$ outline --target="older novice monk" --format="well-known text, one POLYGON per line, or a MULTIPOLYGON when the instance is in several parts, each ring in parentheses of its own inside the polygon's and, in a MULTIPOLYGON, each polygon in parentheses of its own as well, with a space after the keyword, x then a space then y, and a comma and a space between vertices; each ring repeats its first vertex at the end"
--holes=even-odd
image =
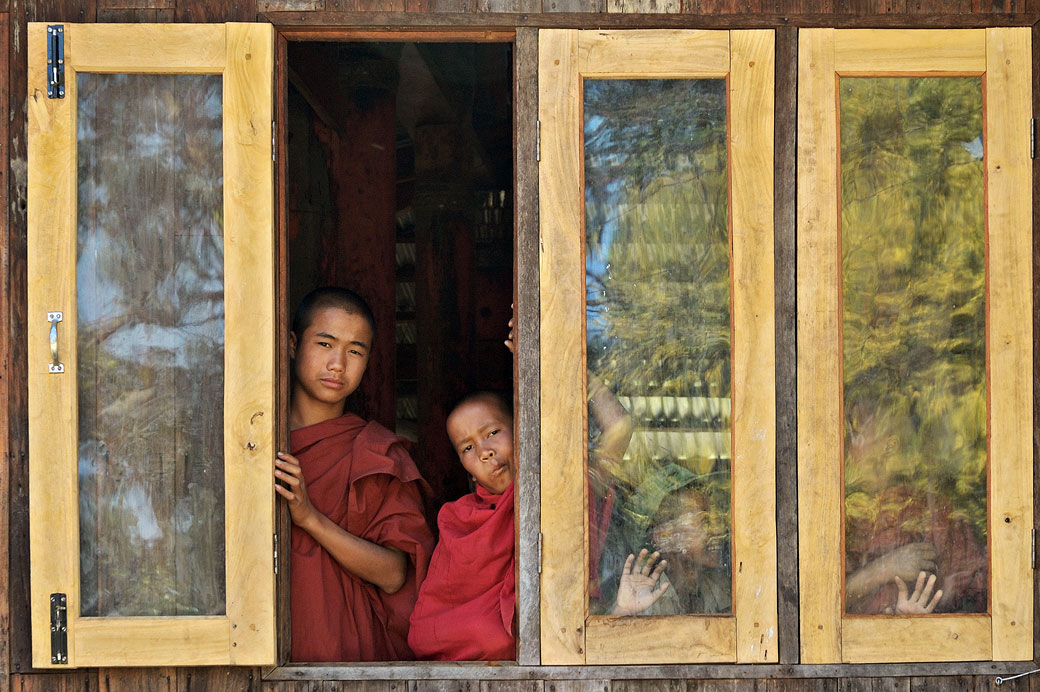
POLYGON ((279 451, 275 464, 276 491, 287 501, 293 521, 291 559, 291 658, 295 661, 357 661, 406 660, 414 657, 407 644, 408 621, 434 542, 424 518, 420 486, 424 483, 400 439, 378 424, 344 412, 347 397, 356 390, 366 369, 375 327, 369 308, 359 296, 344 289, 323 287, 309 294, 298 308, 289 342, 293 373, 290 419, 292 455, 279 451))

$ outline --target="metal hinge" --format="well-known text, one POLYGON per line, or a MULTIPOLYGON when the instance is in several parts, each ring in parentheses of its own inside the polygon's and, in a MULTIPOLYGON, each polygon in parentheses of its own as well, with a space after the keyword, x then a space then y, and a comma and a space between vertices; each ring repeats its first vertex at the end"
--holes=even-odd
POLYGON ((273 119, 272 122, 271 149, 272 162, 275 162, 276 158, 276 123, 273 119))
POLYGON ((542 554, 543 534, 539 532, 538 537, 538 547, 537 560, 538 574, 542 574, 542 554))
POLYGON ((51 656, 51 664, 67 664, 68 653, 67 640, 67 597, 65 593, 52 593, 50 597, 51 656))
POLYGON ((1034 117, 1030 119, 1030 158, 1035 160, 1036 156, 1036 118, 1034 117))
POLYGON ((47 52, 48 98, 55 99, 63 99, 65 95, 64 33, 64 25, 47 25, 47 52))
POLYGON ((536 120, 536 162, 540 162, 540 120, 536 120))
POLYGON ((278 575, 278 535, 274 533, 273 538, 273 560, 274 574, 278 575))

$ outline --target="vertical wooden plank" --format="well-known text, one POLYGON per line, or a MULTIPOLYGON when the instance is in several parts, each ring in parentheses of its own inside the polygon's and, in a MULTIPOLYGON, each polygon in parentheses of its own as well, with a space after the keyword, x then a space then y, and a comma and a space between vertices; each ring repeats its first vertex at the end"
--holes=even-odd
POLYGON ((263 681, 260 686, 261 692, 322 692, 322 681, 318 680, 305 680, 303 681, 263 681))
POLYGON ((598 13, 606 11, 606 0, 542 0, 542 11, 546 13, 559 12, 587 12, 598 13))
POLYGON ((834 277, 838 276, 836 161, 836 124, 832 29, 806 29, 799 33, 798 125, 798 394, 798 482, 799 536, 800 640, 803 664, 840 661, 841 554, 840 523, 833 519, 841 515, 839 398, 838 295, 834 277))
MULTIPOLYGON (((545 692, 612 692, 612 682, 609 680, 586 679, 588 680, 564 680, 546 681, 544 688, 545 692)), ((544 32, 541 37, 544 39, 544 32)))
POLYGON ((838 692, 910 692, 910 678, 844 678, 839 680, 838 692))
MULTIPOLYGON (((1034 166, 1032 170, 1032 237, 1033 241, 1032 266, 1032 295, 1035 315, 1036 306, 1040 306, 1040 167, 1034 166)), ((1033 319, 1033 384, 1032 389, 1034 401, 1033 408, 1033 478, 1037 478, 1037 469, 1040 464, 1040 408, 1035 403, 1040 400, 1040 320, 1033 319)), ((1031 72, 1033 113, 1040 113, 1040 24, 1034 24, 1031 30, 1031 72)), ((1040 582, 1034 579, 1033 592, 1033 613, 1034 623, 1040 621, 1040 582)), ((1034 518, 1040 515, 1040 494, 1035 487, 1033 493, 1033 506, 1034 518)), ((1034 658, 1040 649, 1040 629, 1034 627, 1033 636, 1033 646, 1034 658)))
POLYGON ((187 692, 252 692, 257 686, 260 676, 259 668, 235 667, 202 667, 181 669, 179 677, 181 682, 177 689, 187 692))
MULTIPOLYGON (((27 174, 27 103, 28 73, 21 66, 25 66, 28 45, 27 22, 36 21, 67 22, 90 22, 96 17, 96 3, 92 0, 10 0, 12 21, 10 51, 10 89, 18 96, 9 101, 10 175, 9 190, 11 194, 9 239, 11 327, 10 359, 13 378, 10 384, 8 407, 11 471, 11 615, 12 622, 28 623, 30 618, 28 475, 28 406, 26 322, 26 252, 28 195, 27 174)), ((27 626, 11 628, 10 637, 12 671, 31 669, 31 629, 27 626)))
POLYGON ((144 668, 140 669, 122 668, 106 668, 98 671, 98 686, 99 692, 177 692, 180 688, 179 669, 173 668, 144 668))
POLYGON ((545 30, 539 34, 539 118, 541 125, 541 159, 539 189, 539 214, 541 234, 540 291, 542 352, 554 355, 542 362, 540 382, 542 458, 550 461, 541 470, 541 520, 543 540, 543 561, 541 611, 542 664, 571 665, 584 663, 584 625, 586 605, 586 549, 587 522, 584 453, 584 371, 582 330, 575 327, 584 323, 581 212, 580 89, 576 63, 578 32, 571 30, 545 30))
MULTIPOLYGON (((8 587, 2 598, 9 604, 11 622, 29 622, 28 476, 27 462, 28 444, 27 415, 26 318, 26 250, 27 168, 26 153, 27 71, 12 67, 26 63, 26 0, 11 0, 12 20, 9 26, 11 40, 3 57, 11 69, 5 72, 9 93, 17 94, 0 113, 7 124, 8 160, 5 183, 9 202, 2 212, 7 220, 5 278, 9 315, 2 325, 8 338, 5 351, 9 370, 7 383, 5 421, 7 436, 2 463, 7 466, 9 488, 5 498, 10 509, 7 537, 10 569, 8 587)), ((3 635, 7 643, 11 672, 27 671, 31 666, 31 628, 23 627, 4 629, 3 635)))
POLYGON ((257 11, 261 13, 277 11, 315 11, 324 10, 326 5, 325 0, 257 0, 257 11))
POLYGON ((61 674, 12 675, 10 689, 14 692, 96 692, 98 688, 98 678, 96 673, 92 671, 74 671, 61 674))
POLYGON ((479 681, 471 680, 416 680, 409 682, 409 687, 408 692, 478 692, 479 688, 479 681))
POLYGON ((175 21, 183 23, 251 22, 257 19, 256 0, 177 0, 176 5, 175 21))
POLYGON ((774 198, 775 303, 776 307, 776 402, 777 418, 776 441, 777 530, 779 647, 779 663, 792 664, 799 661, 797 462, 797 388, 796 335, 797 322, 796 287, 796 181, 791 171, 797 170, 796 134, 797 130, 797 47, 798 31, 793 26, 776 29, 776 46, 774 106, 774 198))
POLYGON ((225 473, 227 512, 226 534, 228 548, 235 547, 236 558, 227 560, 227 613, 231 628, 230 662, 241 665, 272 663, 276 655, 274 606, 275 590, 272 557, 274 529, 274 501, 270 471, 273 465, 275 394, 274 385, 275 337, 272 319, 275 306, 274 287, 272 121, 273 29, 269 24, 227 24, 227 68, 224 76, 225 234, 225 295, 228 338, 225 349, 225 473))
POLYGON ((538 665, 540 661, 540 598, 538 537, 540 533, 540 390, 539 269, 538 162, 535 157, 538 111, 538 30, 530 28, 518 28, 514 47, 515 87, 514 159, 516 168, 515 187, 515 307, 518 350, 514 363, 515 458, 518 466, 516 483, 517 559, 516 607, 518 621, 517 660, 520 665, 538 665))
POLYGON ((395 689, 401 689, 407 683, 383 681, 326 681, 322 683, 321 692, 395 692, 395 689))
MULTIPOLYGON (((276 396, 276 414, 275 443, 278 450, 289 449, 289 386, 288 339, 290 328, 288 237, 290 233, 288 217, 288 182, 289 140, 287 40, 279 34, 275 41, 275 120, 276 150, 275 187, 276 204, 275 255, 275 283, 276 367, 275 374, 276 396)), ((276 590, 277 648, 277 661, 280 666, 289 660, 291 640, 290 599, 290 583, 291 521, 287 503, 276 502, 276 532, 278 539, 276 590)))
MULTIPOLYGON (((75 284, 76 244, 62 242, 62 238, 75 238, 75 135, 72 105, 75 101, 75 85, 73 79, 66 83, 67 99, 48 99, 45 85, 47 25, 36 22, 29 27, 29 122, 28 221, 34 232, 34 241, 28 248, 28 316, 37 330, 29 329, 29 419, 36 434, 30 440, 30 479, 48 479, 47 483, 35 482, 29 485, 29 506, 41 516, 56 517, 67 516, 64 508, 77 506, 77 475, 64 461, 76 457, 75 425, 53 426, 54 411, 76 411, 75 335, 76 315, 75 284), (59 357, 65 366, 65 373, 49 374, 51 355, 45 328, 47 311, 63 311, 64 321, 58 328, 59 357)), ((33 664, 39 667, 50 666, 49 595, 56 592, 67 593, 69 613, 79 613, 78 516, 49 525, 30 522, 30 557, 34 569, 31 582, 33 664)), ((68 660, 75 661, 74 638, 69 636, 68 660)))
POLYGON ((990 489, 991 593, 994 660, 1032 659, 1032 595, 1031 532, 1033 525, 1032 502, 1032 384, 1021 374, 1032 371, 1031 235, 1031 162, 1027 149, 1031 111, 1029 70, 1031 59, 1029 28, 989 28, 987 33, 986 118, 988 209, 987 222, 989 263, 988 330, 991 485, 990 489))
POLYGON ((484 13, 499 12, 538 13, 541 8, 541 0, 476 0, 476 11, 484 13))
POLYGON ((514 681, 483 681, 479 683, 479 692, 543 692, 544 681, 540 680, 516 680, 514 681))
POLYGON ((611 13, 642 13, 663 14, 680 13, 682 9, 682 0, 607 0, 606 12, 611 13))
POLYGON ((734 613, 736 620, 736 662, 741 663, 765 663, 778 661, 776 533, 775 450, 775 335, 773 221, 773 125, 774 33, 770 30, 730 32, 731 193, 733 313, 733 491, 734 613))
POLYGON ((171 21, 174 15, 173 9, 158 9, 148 8, 142 9, 122 8, 114 9, 99 9, 97 15, 97 23, 163 23, 171 21))
MULTIPOLYGON (((686 692, 688 688, 686 680, 680 679, 650 679, 648 680, 617 680, 612 682, 612 688, 611 692, 686 692)), ((695 689, 700 690, 700 686, 695 686, 695 689)))
MULTIPOLYGON (((8 212, 9 160, 8 149, 8 80, 0 77, 0 269, 3 273, 0 279, 0 355, 0 401, 10 402, 11 371, 10 346, 12 335, 10 328, 10 234, 8 212)), ((9 534, 10 459, 9 418, 4 414, 0 419, 0 690, 7 690, 7 677, 10 673, 10 650, 9 645, 11 626, 9 596, 10 538, 9 534)), ((0 12, 0 61, 9 60, 9 39, 10 23, 9 14, 0 12)))
POLYGON ((950 692, 964 690, 972 690, 974 681, 971 676, 933 676, 929 677, 912 677, 910 680, 910 692, 950 692))
POLYGON ((98 11, 105 10, 148 9, 174 9, 176 6, 176 0, 96 0, 98 11))

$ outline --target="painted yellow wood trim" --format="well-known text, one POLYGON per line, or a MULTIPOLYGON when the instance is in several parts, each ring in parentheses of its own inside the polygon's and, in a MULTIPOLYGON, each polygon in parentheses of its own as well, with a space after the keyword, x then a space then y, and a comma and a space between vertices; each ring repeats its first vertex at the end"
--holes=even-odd
POLYGON ((167 665, 174 666, 227 665, 229 625, 227 617, 173 617, 135 618, 79 618, 70 633, 70 640, 74 639, 79 659, 93 661, 104 661, 106 666, 167 665))
POLYGON ((993 660, 1032 660, 1033 571, 1031 566, 1032 492, 1032 378, 1032 294, 1032 167, 1028 149, 1031 111, 1031 49, 1029 28, 987 29, 986 115, 989 293, 987 297, 990 410, 990 544, 992 552, 990 576, 993 660))
POLYGON ((802 663, 833 663, 841 659, 841 524, 842 494, 840 473, 842 441, 839 411, 840 373, 838 285, 837 152, 833 29, 806 29, 799 32, 799 65, 797 298, 798 304, 798 462, 800 625, 802 663))
POLYGON ((857 72, 875 73, 911 71, 920 73, 929 71, 982 73, 987 67, 985 29, 915 29, 911 30, 873 29, 836 30, 834 38, 834 67, 838 73, 857 72))
POLYGON ((272 149, 274 35, 271 24, 227 24, 227 69, 224 80, 224 185, 226 340, 225 353, 225 436, 227 613, 231 624, 229 657, 232 665, 274 664, 276 656, 275 585, 272 554, 275 519, 272 478, 274 454, 275 398, 274 191, 272 149))
POLYGON ((729 71, 729 32, 706 30, 601 30, 580 32, 578 48, 578 71, 585 77, 606 78, 616 76, 626 78, 655 77, 724 77, 729 71))
MULTIPOLYGON (((30 521, 31 604, 33 667, 50 667, 49 596, 57 591, 68 595, 68 613, 79 613, 79 544, 77 484, 77 440, 75 242, 76 212, 75 79, 67 82, 66 99, 48 99, 46 89, 46 23, 29 23, 27 35, 28 54, 27 289, 29 465, 29 507, 34 517, 55 519, 30 521), (64 374, 49 374, 50 357, 48 311, 63 311, 63 320, 58 326, 59 356, 65 367, 64 374)), ((70 641, 70 657, 75 655, 74 643, 70 641)))
POLYGON ((547 30, 539 32, 539 117, 541 124, 541 154, 539 196, 541 245, 540 256, 541 352, 548 355, 541 365, 541 520, 543 539, 543 569, 541 577, 541 661, 547 665, 584 664, 587 575, 587 531, 585 450, 584 347, 582 341, 584 314, 584 260, 582 252, 582 218, 580 92, 576 61, 579 32, 572 30, 547 30))
POLYGON ((678 615, 649 617, 589 617, 587 627, 587 663, 592 664, 652 664, 732 662, 735 645, 735 619, 731 617, 702 617, 678 615))
POLYGON ((949 615, 944 616, 892 617, 845 617, 842 624, 843 642, 843 660, 847 663, 882 663, 986 660, 990 658, 991 645, 990 618, 984 615, 949 615))
POLYGON ((733 31, 730 85, 730 139, 733 299, 733 462, 732 466, 733 520, 733 564, 743 565, 734 575, 734 612, 736 624, 736 661, 741 664, 778 662, 775 451, 775 360, 773 202, 773 130, 774 32, 770 30, 733 31))
POLYGON ((191 73, 221 73, 225 66, 225 29, 223 24, 66 24, 66 55, 68 66, 79 72, 180 74, 191 73))

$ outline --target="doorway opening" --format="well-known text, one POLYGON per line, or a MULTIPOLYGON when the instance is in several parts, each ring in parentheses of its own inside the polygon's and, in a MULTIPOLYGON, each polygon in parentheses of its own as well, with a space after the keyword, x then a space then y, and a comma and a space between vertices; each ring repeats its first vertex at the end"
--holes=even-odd
POLYGON ((513 75, 511 43, 341 42, 288 42, 287 51, 288 150, 285 189, 289 308, 291 312, 308 291, 321 285, 340 285, 360 293, 372 307, 378 326, 369 366, 352 406, 356 412, 413 441, 412 456, 431 487, 431 521, 442 504, 469 492, 469 479, 447 437, 444 424, 453 402, 473 390, 512 391, 512 357, 504 345, 513 293, 513 75))

